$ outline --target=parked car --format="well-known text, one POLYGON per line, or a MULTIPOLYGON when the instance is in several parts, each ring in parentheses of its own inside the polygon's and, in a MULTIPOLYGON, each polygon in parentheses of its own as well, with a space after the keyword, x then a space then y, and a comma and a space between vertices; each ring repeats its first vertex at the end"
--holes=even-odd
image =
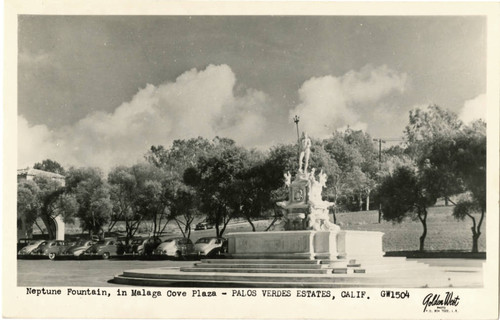
POLYGON ((101 240, 94 244, 86 250, 84 251, 83 255, 88 256, 102 256, 103 259, 107 259, 112 256, 120 255, 124 255, 125 248, 124 244, 119 240, 112 238, 101 240))
POLYGON ((151 238, 143 239, 138 239, 133 241, 132 244, 132 253, 136 254, 145 255, 152 255, 154 250, 155 250, 162 241, 161 238, 157 237, 149 237, 151 238))
POLYGON ((30 242, 26 243, 26 245, 19 250, 18 253, 20 255, 25 255, 29 254, 34 250, 42 243, 46 240, 31 240, 30 242))
POLYGON ((41 255, 48 256, 49 259, 53 260, 57 257, 55 256, 61 255, 65 252, 68 247, 74 244, 75 243, 58 240, 46 240, 41 243, 36 249, 32 251, 31 255, 41 255))
POLYGON ((142 237, 137 237, 139 238, 133 238, 129 240, 128 244, 126 244, 126 239, 123 240, 124 246, 124 253, 136 253, 137 247, 146 239, 142 237))
POLYGON ((200 256, 215 256, 220 255, 223 251, 223 245, 226 240, 225 238, 211 237, 204 237, 197 240, 194 245, 194 254, 200 256))
POLYGON ((32 242, 32 239, 18 239, 17 246, 17 250, 18 252, 23 248, 28 245, 31 240, 32 242))
POLYGON ((77 242, 72 246, 67 248, 64 253, 66 255, 71 255, 76 257, 80 256, 83 252, 92 246, 95 242, 91 240, 81 240, 77 242))
POLYGON ((193 253, 194 246, 191 240, 187 238, 177 237, 179 238, 171 238, 166 240, 162 243, 158 245, 158 246, 153 252, 153 254, 157 255, 170 256, 178 258, 186 256, 193 253))
POLYGON ((213 229, 214 227, 214 225, 210 223, 206 222, 202 222, 198 223, 195 227, 195 230, 200 230, 213 229))

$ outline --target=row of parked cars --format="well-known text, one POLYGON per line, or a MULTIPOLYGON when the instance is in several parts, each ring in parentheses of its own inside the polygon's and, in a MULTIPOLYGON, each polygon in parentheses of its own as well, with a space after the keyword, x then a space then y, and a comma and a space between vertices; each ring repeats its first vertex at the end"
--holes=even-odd
POLYGON ((90 240, 81 240, 73 242, 58 240, 33 240, 28 243, 18 251, 18 255, 22 257, 31 256, 45 256, 52 260, 58 257, 75 257, 98 256, 107 259, 112 256, 135 255, 150 256, 173 257, 177 258, 202 256, 211 257, 220 256, 227 252, 227 242, 226 238, 210 237, 199 238, 194 244, 190 239, 182 237, 169 238, 164 240, 158 237, 132 239, 128 245, 122 240, 115 238, 106 238, 98 241, 90 240))

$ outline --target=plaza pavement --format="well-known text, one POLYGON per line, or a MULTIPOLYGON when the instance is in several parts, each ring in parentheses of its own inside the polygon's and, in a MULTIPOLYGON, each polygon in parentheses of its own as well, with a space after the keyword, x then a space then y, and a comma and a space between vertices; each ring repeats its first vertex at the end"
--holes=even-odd
MULTIPOLYGON (((120 286, 109 282, 115 274, 121 274, 123 271, 133 269, 142 269, 168 267, 187 267, 193 265, 193 261, 176 261, 170 260, 150 261, 109 259, 111 260, 87 260, 83 261, 73 260, 52 261, 48 260, 17 260, 17 280, 18 286, 74 286, 97 287, 120 286)), ((427 264, 431 266, 450 270, 465 269, 463 270, 481 268, 484 260, 478 259, 408 259, 408 261, 418 261, 427 264)))

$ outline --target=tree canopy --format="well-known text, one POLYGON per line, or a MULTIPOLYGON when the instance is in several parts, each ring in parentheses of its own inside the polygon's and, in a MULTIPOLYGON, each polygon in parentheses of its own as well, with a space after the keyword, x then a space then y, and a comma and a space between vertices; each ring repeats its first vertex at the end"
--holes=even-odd
MULTIPOLYGON (((478 239, 481 234, 480 229, 484 218, 486 207, 486 124, 480 120, 468 125, 464 125, 455 114, 436 105, 432 105, 427 108, 410 111, 409 122, 405 130, 406 148, 398 157, 395 153, 390 154, 392 163, 384 181, 379 188, 380 198, 388 207, 384 209, 384 218, 391 220, 393 216, 401 217, 410 210, 401 207, 416 203, 417 198, 410 197, 411 194, 419 194, 416 190, 421 191, 422 200, 433 202, 438 198, 443 198, 448 202, 452 196, 461 196, 453 211, 453 215, 458 219, 470 218, 472 222, 473 244, 472 251, 478 252, 478 239), (412 163, 415 167, 416 175, 401 178, 402 172, 397 166, 407 165, 412 163), (416 187, 412 193, 405 187, 410 185, 416 187), (407 153, 410 157, 409 161, 404 157, 407 153), (478 213, 480 217, 474 217, 474 213, 478 213)), ((424 233, 427 228, 424 224, 424 233)))
POLYGON ((41 170, 49 172, 56 173, 61 175, 65 175, 65 169, 56 161, 49 159, 45 159, 47 160, 44 160, 40 163, 35 163, 33 167, 35 169, 41 170))
POLYGON ((90 235, 99 234, 103 233, 103 228, 107 222, 111 219, 112 209, 113 208, 109 192, 109 186, 103 177, 101 170, 96 168, 70 168, 66 178, 66 187, 72 194, 78 206, 76 215, 79 219, 83 230, 89 231, 90 235))

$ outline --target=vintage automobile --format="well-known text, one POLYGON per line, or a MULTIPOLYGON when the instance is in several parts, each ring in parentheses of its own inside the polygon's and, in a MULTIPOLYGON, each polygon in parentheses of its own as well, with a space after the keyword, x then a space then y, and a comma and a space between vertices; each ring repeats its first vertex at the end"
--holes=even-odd
POLYGON ((18 252, 23 248, 29 244, 32 240, 33 239, 22 238, 24 239, 18 239, 17 244, 17 250, 18 252))
POLYGON ((77 242, 76 242, 73 246, 69 247, 65 250, 63 254, 65 255, 69 255, 77 257, 79 256, 85 251, 92 246, 95 242, 91 240, 81 240, 77 242))
POLYGON ((61 240, 46 240, 41 243, 36 249, 32 251, 32 255, 44 256, 48 256, 49 259, 54 260, 56 256, 63 255, 67 248, 74 244, 73 242, 68 242, 61 240))
POLYGON ((128 245, 124 239, 124 244, 125 248, 124 252, 126 253, 135 254, 137 253, 137 249, 146 239, 142 237, 137 237, 139 238, 133 238, 129 240, 128 245))
POLYGON ((135 254, 144 255, 152 255, 154 250, 155 250, 162 241, 161 238, 157 237, 149 237, 151 238, 143 239, 137 239, 132 242, 132 248, 131 253, 135 254))
POLYGON ((197 224, 196 223, 195 230, 200 230, 213 229, 214 227, 214 225, 210 223, 206 222, 201 222, 197 224))
POLYGON ((25 255, 29 254, 34 250, 42 243, 46 240, 31 240, 30 242, 26 243, 26 245, 19 250, 18 253, 20 255, 25 255))
POLYGON ((109 257, 119 255, 123 255, 125 250, 125 246, 121 241, 114 238, 106 238, 108 239, 100 240, 94 244, 82 253, 83 256, 100 256, 104 259, 108 259, 109 257))
POLYGON ((176 258, 180 258, 192 254, 194 247, 193 243, 190 239, 181 237, 171 238, 166 240, 162 243, 158 245, 158 247, 152 253, 156 255, 167 256, 171 256, 176 258))
POLYGON ((130 254, 134 253, 134 250, 146 239, 142 237, 134 237, 127 242, 127 239, 125 238, 118 238, 123 244, 123 250, 125 254, 130 254))
POLYGON ((200 256, 205 256, 210 257, 220 255, 223 251, 223 245, 226 240, 225 238, 211 237, 204 237, 197 240, 194 245, 194 254, 200 256))

